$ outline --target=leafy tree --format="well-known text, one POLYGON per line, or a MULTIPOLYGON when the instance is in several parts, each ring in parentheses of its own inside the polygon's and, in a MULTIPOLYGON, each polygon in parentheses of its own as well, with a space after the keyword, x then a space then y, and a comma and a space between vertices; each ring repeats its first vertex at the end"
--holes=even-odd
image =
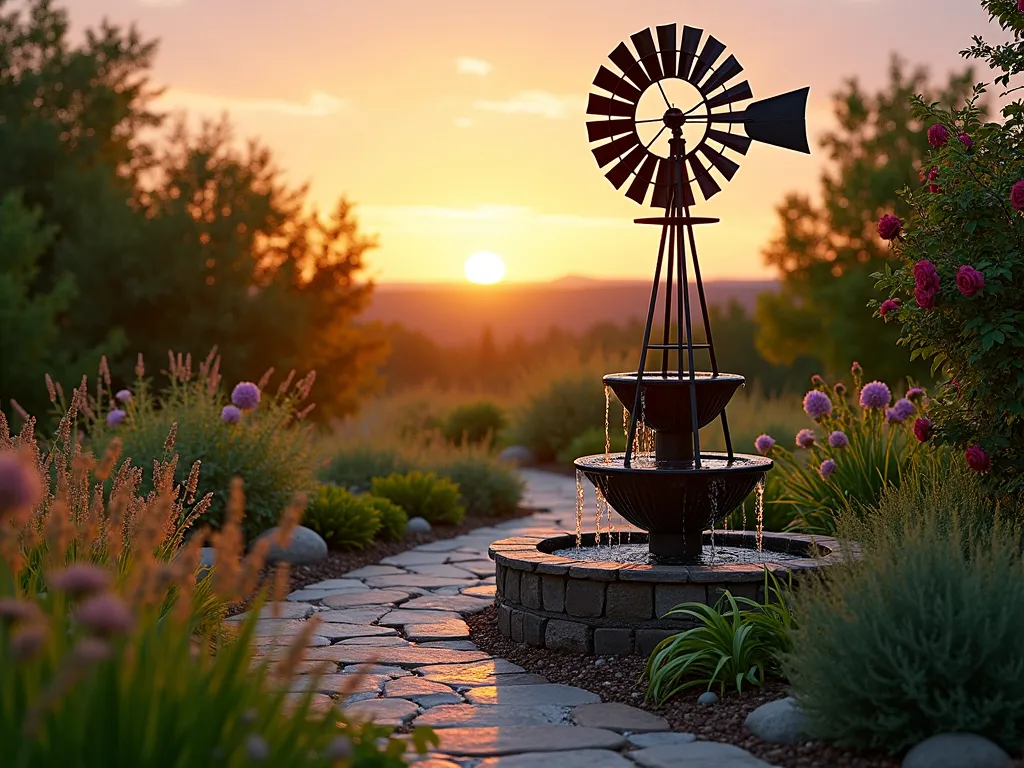
POLYGON ((865 92, 856 79, 850 79, 835 97, 837 128, 821 140, 830 162, 821 179, 820 201, 804 193, 791 193, 778 208, 781 232, 765 249, 765 262, 781 271, 782 291, 760 296, 756 316, 761 326, 756 343, 770 362, 789 364, 801 355, 819 358, 833 375, 846 369, 852 360, 858 360, 884 380, 898 380, 909 373, 924 374, 927 368, 911 369, 906 351, 896 346, 897 332, 874 321, 868 305, 875 281, 870 277, 890 259, 889 251, 876 233, 876 221, 884 212, 909 213, 905 203, 898 200, 896 190, 917 184, 927 146, 924 123, 911 111, 911 97, 922 92, 926 101, 949 105, 961 103, 971 93, 972 75, 970 70, 951 75, 944 88, 935 88, 922 67, 908 72, 904 63, 893 57, 888 87, 874 95, 865 92))

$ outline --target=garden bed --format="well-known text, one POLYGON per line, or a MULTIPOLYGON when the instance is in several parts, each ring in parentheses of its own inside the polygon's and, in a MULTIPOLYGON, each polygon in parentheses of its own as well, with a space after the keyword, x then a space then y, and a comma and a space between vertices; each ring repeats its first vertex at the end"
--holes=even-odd
POLYGON ((884 754, 831 747, 819 742, 782 745, 768 743, 749 733, 742 725, 748 713, 762 704, 786 696, 784 684, 775 682, 741 695, 729 694, 712 706, 697 705, 698 690, 685 694, 661 706, 643 702, 644 685, 640 680, 646 659, 638 656, 604 657, 596 658, 532 647, 514 642, 500 634, 497 627, 495 607, 465 618, 470 628, 470 638, 482 651, 509 660, 554 682, 580 687, 598 694, 606 702, 620 702, 641 708, 666 718, 674 731, 694 733, 698 738, 734 744, 781 768, 898 768, 900 760, 884 754))

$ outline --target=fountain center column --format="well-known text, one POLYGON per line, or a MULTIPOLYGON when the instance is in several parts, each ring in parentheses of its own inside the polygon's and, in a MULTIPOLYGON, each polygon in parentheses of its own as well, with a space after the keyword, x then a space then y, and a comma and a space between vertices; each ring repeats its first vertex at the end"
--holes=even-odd
POLYGON ((658 466, 687 466, 692 465, 694 457, 693 435, 689 432, 677 433, 658 431, 655 434, 655 456, 658 466))

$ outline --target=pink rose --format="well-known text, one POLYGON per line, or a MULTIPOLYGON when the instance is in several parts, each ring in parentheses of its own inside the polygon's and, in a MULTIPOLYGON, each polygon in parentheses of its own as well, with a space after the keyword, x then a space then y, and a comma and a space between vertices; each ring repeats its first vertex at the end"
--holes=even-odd
POLYGON ((891 311, 899 309, 901 305, 901 301, 898 299, 888 299, 881 304, 879 312, 881 317, 884 317, 891 311))
POLYGON ((965 458, 969 467, 976 472, 982 473, 987 472, 991 469, 991 462, 987 453, 979 446, 975 445, 968 448, 965 452, 965 458))
POLYGON ((985 284, 984 274, 970 266, 964 265, 959 268, 956 278, 956 283, 959 290, 964 296, 972 296, 982 289, 985 284))
POLYGON ((880 218, 877 224, 877 230, 880 237, 884 240, 890 241, 897 238, 901 234, 903 223, 899 218, 891 214, 886 214, 880 218))
POLYGON ((923 309, 933 309, 940 284, 938 272, 935 266, 928 260, 921 260, 914 265, 913 270, 915 281, 915 297, 917 305, 923 309))
POLYGON ((974 143, 970 136, 966 133, 960 133, 957 138, 960 141, 967 151, 969 151, 974 147, 974 143))
POLYGON ((1019 212, 1024 211, 1024 179, 1014 184, 1010 194, 1011 203, 1014 209, 1019 212))
POLYGON ((927 136, 929 144, 933 147, 938 148, 945 146, 951 135, 949 129, 945 126, 941 124, 935 124, 928 129, 927 136))
POLYGON ((933 429, 932 423, 927 418, 918 418, 913 425, 913 430, 916 437, 921 443, 927 442, 931 437, 933 429))
POLYGON ((935 194, 941 192, 941 188, 935 183, 937 181, 939 173, 938 168, 934 167, 930 169, 928 174, 929 188, 930 193, 935 194))

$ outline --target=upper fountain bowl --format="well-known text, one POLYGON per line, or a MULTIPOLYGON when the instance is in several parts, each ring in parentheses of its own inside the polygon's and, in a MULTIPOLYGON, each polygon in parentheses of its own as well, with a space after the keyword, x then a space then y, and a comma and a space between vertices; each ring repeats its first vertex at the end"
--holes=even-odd
MULTIPOLYGON (((690 398, 687 389, 690 383, 689 372, 683 372, 681 379, 678 372, 671 371, 664 375, 659 371, 644 372, 641 385, 642 407, 639 417, 646 426, 658 432, 673 433, 692 433, 690 398)), ((705 427, 721 414, 738 388, 746 382, 743 376, 725 373, 694 372, 698 427, 705 427)), ((603 380, 627 410, 633 410, 637 388, 637 372, 607 374, 603 380)))

